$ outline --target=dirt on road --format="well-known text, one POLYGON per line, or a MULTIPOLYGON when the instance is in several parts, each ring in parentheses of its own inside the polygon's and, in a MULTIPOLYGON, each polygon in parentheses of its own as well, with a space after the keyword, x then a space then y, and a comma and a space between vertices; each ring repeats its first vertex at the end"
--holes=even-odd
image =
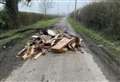
MULTIPOLYGON (((117 80, 115 76, 112 72, 106 65, 101 62, 99 58, 98 58, 86 47, 82 49, 84 53, 82 53, 79 51, 74 52, 70 51, 65 53, 60 54, 50 53, 44 56, 40 56, 37 60, 30 60, 32 59, 23 62, 19 59, 15 58, 15 55, 22 46, 22 44, 21 47, 17 47, 21 44, 17 44, 19 45, 15 45, 12 49, 4 51, 3 53, 12 56, 6 58, 6 57, 1 61, 0 62, 0 76, 1 82, 25 82, 23 81, 30 82, 117 82, 117 80), (10 63, 10 62, 14 62, 15 63, 10 63)), ((67 22, 66 19, 64 19, 57 24, 56 23, 55 28, 61 28, 70 33, 71 34, 76 35, 75 31, 73 30, 67 22)))

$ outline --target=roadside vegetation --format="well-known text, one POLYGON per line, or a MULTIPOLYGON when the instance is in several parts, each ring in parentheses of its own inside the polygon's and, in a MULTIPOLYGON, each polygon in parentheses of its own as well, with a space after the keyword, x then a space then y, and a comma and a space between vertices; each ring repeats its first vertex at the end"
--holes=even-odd
MULTIPOLYGON (((46 19, 43 14, 32 13, 28 12, 30 13, 26 12, 19 12, 19 18, 20 22, 19 20, 20 26, 16 27, 19 28, 19 27, 22 28, 20 27, 30 25, 37 22, 38 21, 42 20, 46 20, 51 19, 56 17, 58 16, 48 15, 47 14, 46 19)), ((5 32, 7 29, 7 31, 10 30, 16 29, 14 28, 9 27, 11 26, 9 21, 8 23, 8 17, 7 13, 3 10, 1 11, 0 12, 0 33, 5 32)))
POLYGON ((20 23, 25 26, 30 25, 37 22, 37 21, 44 20, 52 19, 58 16, 52 15, 46 15, 46 17, 42 14, 38 13, 34 13, 26 12, 19 12, 19 15, 20 23))
POLYGON ((113 58, 117 59, 119 62, 120 54, 120 2, 118 1, 113 1, 111 2, 98 2, 90 4, 81 9, 79 9, 76 11, 76 15, 77 14, 75 19, 74 20, 74 15, 72 12, 70 19, 69 17, 69 21, 74 28, 77 32, 84 33, 89 39, 90 37, 92 41, 93 40, 96 44, 104 46, 111 54, 113 58))
POLYGON ((88 38, 92 39, 95 43, 99 45, 103 45, 103 46, 108 48, 110 52, 111 52, 115 55, 112 56, 117 57, 119 56, 120 58, 119 52, 120 54, 120 45, 117 45, 113 42, 107 39, 103 36, 102 35, 102 34, 95 31, 89 28, 88 28, 84 25, 80 23, 72 18, 69 18, 69 21, 72 26, 75 30, 76 32, 85 34, 88 38))

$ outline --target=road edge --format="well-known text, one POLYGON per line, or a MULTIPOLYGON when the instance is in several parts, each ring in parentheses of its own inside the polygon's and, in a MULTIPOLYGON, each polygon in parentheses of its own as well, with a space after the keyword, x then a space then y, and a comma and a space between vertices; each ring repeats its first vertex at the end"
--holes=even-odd
POLYGON ((99 47, 97 44, 84 34, 82 33, 78 33, 77 31, 77 35, 78 34, 83 38, 85 42, 87 47, 96 55, 107 65, 109 65, 107 66, 111 68, 114 73, 115 71, 115 75, 116 74, 118 79, 120 79, 120 67, 119 63, 118 63, 115 61, 114 60, 111 56, 110 52, 105 48, 103 47, 99 47))

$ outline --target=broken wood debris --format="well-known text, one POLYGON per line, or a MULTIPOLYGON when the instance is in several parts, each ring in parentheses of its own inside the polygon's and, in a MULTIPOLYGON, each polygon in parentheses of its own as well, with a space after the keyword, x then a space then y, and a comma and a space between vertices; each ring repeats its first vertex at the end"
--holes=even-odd
POLYGON ((31 58, 36 59, 40 56, 45 54, 49 51, 60 53, 65 52, 69 50, 74 50, 74 51, 78 49, 80 49, 81 45, 81 42, 79 42, 83 40, 79 38, 79 37, 71 35, 67 33, 61 32, 59 30, 47 29, 45 30, 43 31, 45 32, 41 31, 38 33, 32 36, 32 37, 27 43, 25 47, 19 52, 18 53, 16 57, 20 57, 25 60, 31 58))

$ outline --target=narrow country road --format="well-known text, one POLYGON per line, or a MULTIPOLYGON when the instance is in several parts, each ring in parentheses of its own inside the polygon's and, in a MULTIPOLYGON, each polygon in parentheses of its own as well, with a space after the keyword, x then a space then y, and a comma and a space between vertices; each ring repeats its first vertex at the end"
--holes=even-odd
MULTIPOLYGON (((112 73, 96 56, 87 48, 83 49, 84 53, 78 52, 80 51, 74 52, 70 51, 65 53, 59 54, 52 53, 48 53, 47 55, 39 57, 37 60, 27 60, 22 66, 18 68, 13 71, 12 72, 6 79, 3 80, 6 82, 25 82, 23 81, 30 82, 117 82, 115 77, 112 73)), ((57 28, 61 28, 68 32, 72 34, 75 34, 74 30, 73 30, 67 22, 65 18, 59 23, 54 26, 57 28)))

